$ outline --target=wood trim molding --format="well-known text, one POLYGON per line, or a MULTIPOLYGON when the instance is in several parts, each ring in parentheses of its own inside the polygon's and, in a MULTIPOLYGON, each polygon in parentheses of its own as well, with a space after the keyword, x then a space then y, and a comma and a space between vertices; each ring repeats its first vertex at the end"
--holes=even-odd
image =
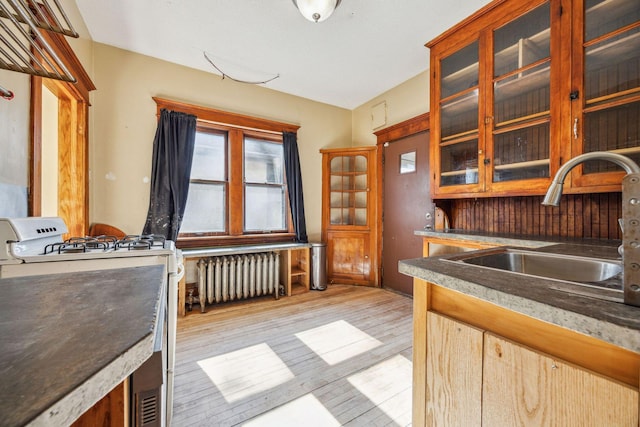
POLYGON ((441 40, 447 37, 451 34, 459 31, 470 23, 489 13, 489 12, 508 0, 494 0, 474 13, 442 33, 438 36, 424 45, 428 48, 431 48, 441 40))
POLYGON ((428 112, 378 131, 373 134, 377 136, 377 144, 380 144, 412 135, 430 129, 430 113, 428 112))
POLYGON ((31 80, 30 123, 31 130, 30 141, 29 214, 35 216, 41 215, 42 177, 42 87, 44 85, 59 98, 58 124, 59 128, 59 181, 63 187, 59 189, 58 204, 59 215, 65 220, 71 235, 80 236, 87 235, 89 216, 88 144, 89 134, 88 124, 89 92, 96 89, 88 74, 64 36, 46 31, 41 31, 43 38, 49 43, 77 81, 73 83, 34 76, 31 80))
POLYGON ((60 84, 64 85, 69 92, 73 93, 73 98, 80 99, 89 105, 89 92, 96 90, 95 86, 82 64, 67 41, 64 36, 59 34, 48 31, 40 31, 43 37, 52 47, 62 61, 67 67, 76 79, 76 83, 69 83, 60 81, 60 84))
POLYGON ((157 103, 157 113, 159 117, 161 108, 196 115, 198 119, 215 123, 227 124, 245 128, 265 131, 280 132, 291 132, 296 133, 301 126, 281 122, 238 114, 215 109, 157 97, 151 97, 157 103))

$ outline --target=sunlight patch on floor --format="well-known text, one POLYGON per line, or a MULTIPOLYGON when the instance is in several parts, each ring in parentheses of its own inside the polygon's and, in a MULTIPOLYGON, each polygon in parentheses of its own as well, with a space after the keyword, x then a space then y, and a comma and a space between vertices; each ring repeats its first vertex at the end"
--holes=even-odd
POLYGON ((348 381, 360 392, 364 395, 391 419, 399 425, 404 426, 411 422, 411 409, 412 395, 411 391, 412 377, 412 363, 401 355, 397 355, 363 371, 348 377, 348 381))
POLYGON ((246 427, 298 427, 302 426, 309 427, 332 427, 341 425, 322 404, 317 398, 311 394, 307 394, 273 410, 259 416, 243 424, 246 427))
POLYGON ((199 361, 198 365, 207 375, 229 403, 234 402, 252 395, 269 390, 294 378, 294 375, 277 355, 265 342, 254 346, 199 361))
POLYGON ((344 320, 340 320, 315 328, 311 329, 295 334, 302 342, 326 362, 330 365, 334 365, 348 359, 362 354, 376 347, 382 345, 382 343, 344 320))

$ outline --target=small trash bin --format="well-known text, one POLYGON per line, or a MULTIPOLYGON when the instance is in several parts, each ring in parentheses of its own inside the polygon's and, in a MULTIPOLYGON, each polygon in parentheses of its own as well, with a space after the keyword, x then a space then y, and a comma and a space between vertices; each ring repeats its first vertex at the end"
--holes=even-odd
POLYGON ((327 285, 326 266, 326 243, 311 243, 311 264, 312 272, 311 289, 321 291, 326 290, 327 285))

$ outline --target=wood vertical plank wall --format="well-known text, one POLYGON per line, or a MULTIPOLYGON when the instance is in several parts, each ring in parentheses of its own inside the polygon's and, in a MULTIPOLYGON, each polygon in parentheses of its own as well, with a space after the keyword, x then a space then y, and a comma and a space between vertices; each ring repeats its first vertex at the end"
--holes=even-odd
POLYGON ((451 228, 492 233, 509 233, 526 236, 534 236, 580 238, 621 239, 618 221, 622 214, 620 193, 595 193, 586 194, 563 195, 559 207, 549 207, 541 205, 543 197, 523 197, 460 199, 450 200, 444 203, 435 202, 450 214, 451 228))

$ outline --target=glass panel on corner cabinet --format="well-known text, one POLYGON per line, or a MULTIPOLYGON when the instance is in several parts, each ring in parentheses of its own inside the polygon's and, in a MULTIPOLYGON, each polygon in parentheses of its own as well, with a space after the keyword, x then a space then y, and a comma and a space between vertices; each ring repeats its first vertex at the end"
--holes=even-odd
POLYGON ((366 172, 367 170, 367 159, 365 156, 361 155, 356 155, 354 158, 353 165, 353 169, 351 169, 355 172, 366 172))

